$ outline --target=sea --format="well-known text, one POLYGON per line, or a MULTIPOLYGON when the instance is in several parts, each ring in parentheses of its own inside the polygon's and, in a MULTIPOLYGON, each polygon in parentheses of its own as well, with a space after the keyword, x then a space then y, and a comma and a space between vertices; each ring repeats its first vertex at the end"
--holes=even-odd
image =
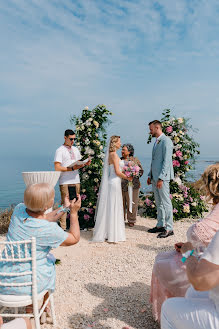
MULTIPOLYGON (((33 171, 50 171, 54 170, 53 157, 48 156, 36 157, 31 156, 26 158, 18 159, 14 160, 8 159, 5 161, 0 163, 0 209, 6 209, 12 205, 16 205, 21 202, 23 202, 23 195, 25 188, 25 186, 22 175, 22 172, 33 171)), ((194 181, 198 180, 203 172, 207 166, 214 163, 219 161, 219 159, 207 157, 198 157, 195 166, 195 168, 189 172, 187 177, 189 181, 194 181)), ((150 167, 151 157, 139 157, 140 160, 144 169, 144 174, 141 179, 141 189, 145 192, 149 191, 152 187, 148 187, 146 183, 147 179, 147 175, 150 167)), ((55 202, 60 202, 60 195, 58 183, 57 182, 55 189, 55 202)))

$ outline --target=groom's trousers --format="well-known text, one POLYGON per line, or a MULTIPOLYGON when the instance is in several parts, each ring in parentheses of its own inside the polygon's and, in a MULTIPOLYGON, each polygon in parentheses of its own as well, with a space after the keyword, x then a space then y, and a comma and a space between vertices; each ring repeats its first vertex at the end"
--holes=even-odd
POLYGON ((152 184, 157 210, 157 218, 158 222, 157 223, 157 227, 165 227, 167 231, 172 230, 173 230, 173 212, 172 203, 170 197, 169 181, 163 181, 163 185, 161 189, 158 189, 156 186, 157 182, 152 179, 152 184))

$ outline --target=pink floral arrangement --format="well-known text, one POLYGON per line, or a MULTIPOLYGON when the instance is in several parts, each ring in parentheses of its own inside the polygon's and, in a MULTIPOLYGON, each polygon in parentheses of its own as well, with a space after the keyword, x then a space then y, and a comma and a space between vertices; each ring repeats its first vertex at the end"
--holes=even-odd
POLYGON ((178 157, 182 157, 182 152, 178 150, 177 152, 176 150, 176 156, 178 157))
POLYGON ((123 167, 123 171, 126 176, 129 177, 139 177, 139 175, 140 167, 133 162, 131 161, 127 161, 126 163, 125 161, 125 166, 123 167))
POLYGON ((173 167, 180 167, 180 162, 177 160, 173 160, 173 167))
POLYGON ((81 200, 84 201, 87 197, 87 195, 83 194, 81 194, 81 200))
POLYGON ((94 209, 92 208, 88 208, 88 212, 89 214, 93 214, 94 213, 94 209))
POLYGON ((84 220, 86 220, 86 221, 90 219, 90 216, 87 214, 84 215, 84 220))
POLYGON ((168 126, 166 129, 166 132, 171 133, 173 131, 173 127, 172 126, 168 126))
POLYGON ((148 198, 146 198, 145 202, 147 206, 150 206, 152 203, 152 201, 148 198))

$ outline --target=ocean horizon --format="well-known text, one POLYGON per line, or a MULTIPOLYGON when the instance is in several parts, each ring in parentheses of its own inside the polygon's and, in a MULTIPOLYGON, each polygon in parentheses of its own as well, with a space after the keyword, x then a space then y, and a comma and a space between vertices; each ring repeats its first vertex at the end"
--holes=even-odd
MULTIPOLYGON (((1 183, 0 188, 0 209, 6 209, 11 205, 15 205, 23 201, 23 195, 25 188, 25 184, 22 176, 22 172, 31 171, 54 171, 53 156, 49 156, 33 157, 28 157, 20 159, 16 159, 16 161, 8 159, 0 164, 0 179, 1 183)), ((187 180, 194 181, 198 180, 203 172, 207 166, 216 162, 219 161, 219 159, 214 158, 210 157, 198 157, 195 165, 195 169, 188 172, 187 180)), ((139 156, 141 162, 144 169, 144 174, 141 179, 141 189, 145 192, 151 190, 151 187, 148 187, 146 183, 147 179, 147 175, 149 171, 150 166, 151 158, 150 156, 143 157, 139 156)), ((55 202, 60 202, 60 195, 58 182, 55 187, 55 202)))

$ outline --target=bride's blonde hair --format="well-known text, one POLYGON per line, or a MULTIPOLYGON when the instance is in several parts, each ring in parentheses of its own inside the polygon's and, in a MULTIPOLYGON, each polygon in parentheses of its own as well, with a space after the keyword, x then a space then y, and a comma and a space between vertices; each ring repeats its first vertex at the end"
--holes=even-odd
POLYGON ((217 163, 207 167, 202 175, 202 179, 204 183, 204 186, 201 188, 204 188, 206 191, 207 196, 208 200, 211 200, 212 198, 213 204, 215 204, 219 203, 219 163, 217 163))
POLYGON ((120 136, 113 135, 112 137, 111 135, 109 147, 109 152, 115 152, 116 150, 116 144, 120 138, 120 136))

